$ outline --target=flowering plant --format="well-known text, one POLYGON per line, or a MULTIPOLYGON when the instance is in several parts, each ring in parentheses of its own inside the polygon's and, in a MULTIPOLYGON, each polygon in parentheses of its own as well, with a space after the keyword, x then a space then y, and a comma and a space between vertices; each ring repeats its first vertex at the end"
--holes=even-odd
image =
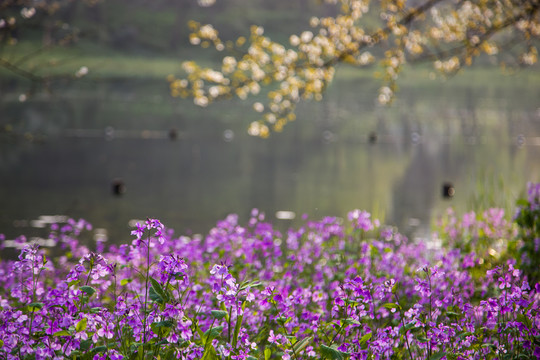
POLYGON ((156 219, 149 219, 135 228, 132 244, 112 245, 100 252, 93 252, 77 241, 81 232, 72 230, 81 222, 55 227, 51 236, 65 253, 51 258, 45 249, 24 243, 19 259, 0 261, 0 358, 13 359, 300 359, 495 359, 540 357, 540 284, 529 283, 512 258, 486 271, 475 253, 452 247, 428 250, 426 243, 414 243, 391 228, 382 227, 367 213, 354 210, 347 222, 331 217, 310 221, 283 234, 263 219, 264 215, 255 210, 247 226, 241 226, 235 214, 219 222, 206 236, 176 236, 156 219), (483 277, 472 277, 473 269, 483 271, 483 277))
POLYGON ((519 227, 519 239, 523 242, 519 250, 521 266, 532 281, 540 281, 540 183, 528 183, 527 198, 518 201, 518 208, 515 217, 515 221, 519 227))

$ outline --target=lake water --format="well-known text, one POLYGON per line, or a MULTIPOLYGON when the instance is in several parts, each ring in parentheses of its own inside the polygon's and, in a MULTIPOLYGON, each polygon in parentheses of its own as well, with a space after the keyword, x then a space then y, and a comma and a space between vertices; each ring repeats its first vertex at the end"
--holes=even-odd
POLYGON ((20 234, 46 236, 42 215, 64 215, 89 221, 114 243, 130 241, 130 220, 157 217, 179 234, 207 231, 218 220, 230 213, 238 213, 242 222, 247 219, 252 208, 258 208, 283 229, 299 220, 304 213, 315 219, 328 215, 344 217, 352 209, 366 209, 382 220, 413 236, 429 234, 430 224, 451 205, 459 211, 496 206, 510 209, 516 198, 524 191, 527 181, 540 181, 540 84, 528 81, 526 75, 489 82, 464 74, 461 80, 425 82, 402 87, 396 102, 388 109, 375 104, 378 82, 368 79, 341 79, 332 85, 323 102, 300 104, 295 122, 286 126, 284 132, 265 140, 251 137, 246 133, 247 125, 257 117, 248 103, 232 102, 215 104, 206 109, 197 108, 190 101, 170 98, 166 81, 122 81, 58 86, 52 96, 38 95, 23 102, 18 101, 25 84, 14 82, 1 84, 0 102, 0 230, 9 240, 20 234), (442 186, 450 182, 456 190, 452 199, 442 198, 442 186), (125 185, 125 193, 118 197, 112 191, 115 180, 125 185), (295 219, 275 219, 279 210, 278 218, 295 215, 295 219), (177 139, 170 139, 172 129, 177 139))

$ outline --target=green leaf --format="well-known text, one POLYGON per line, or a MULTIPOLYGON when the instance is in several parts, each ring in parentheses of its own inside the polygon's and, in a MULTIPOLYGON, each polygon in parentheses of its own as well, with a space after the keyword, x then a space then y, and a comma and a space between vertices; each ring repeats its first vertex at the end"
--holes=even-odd
POLYGON ((160 330, 166 331, 163 329, 168 329, 172 328, 173 324, 174 323, 170 320, 163 320, 165 321, 156 322, 152 323, 151 326, 152 329, 157 335, 160 330))
POLYGON ((293 345, 293 349, 295 353, 298 353, 305 349, 312 340, 314 338, 311 336, 306 338, 305 338, 297 342, 293 345))
POLYGON ((27 307, 28 311, 32 312, 36 312, 43 308, 44 304, 39 302, 33 302, 35 303, 30 303, 27 307))
POLYGON ((206 348, 201 359, 202 360, 219 360, 217 353, 214 347, 211 346, 206 348))
POLYGON ((212 310, 211 313, 212 316, 216 319, 220 320, 224 318, 227 314, 227 312, 226 311, 218 310, 212 310))
POLYGON ((120 282, 121 287, 122 286, 125 286, 126 285, 132 281, 132 279, 128 278, 124 279, 123 278, 120 282))
POLYGON ((86 329, 87 325, 87 318, 82 318, 77 324, 75 328, 76 331, 79 332, 84 331, 86 329))
POLYGON ((250 282, 245 282, 241 284, 239 291, 245 290, 248 286, 249 287, 251 288, 260 286, 263 284, 259 281, 258 280, 250 282))
POLYGON ((289 342, 291 345, 296 343, 298 341, 297 337, 290 335, 286 335, 286 337, 289 341, 289 342))
POLYGON ((152 284, 152 289, 153 287, 157 294, 158 293, 165 302, 168 300, 168 296, 159 282, 155 279, 151 277, 150 280, 152 284))
MULTIPOLYGON (((160 341, 156 341, 159 339, 154 339, 156 338, 152 339, 151 339, 149 343, 153 343, 155 346, 159 347, 163 345, 169 344, 169 342, 168 341, 164 339, 160 341)), ((168 328, 163 328, 166 329, 171 330, 168 328)))
POLYGON ((401 327, 399 331, 403 333, 403 332, 407 332, 409 330, 413 329, 415 326, 415 322, 413 321, 414 322, 409 322, 409 323, 402 327, 401 327))
POLYGON ((153 323, 157 325, 155 326, 162 327, 173 327, 174 324, 173 321, 169 320, 164 320, 159 322, 153 323))
POLYGON ((68 287, 70 287, 74 285, 76 285, 80 283, 80 280, 73 280, 68 283, 68 287))
POLYGON ((416 337, 417 341, 418 341, 422 343, 427 343, 429 341, 426 337, 422 336, 418 336, 416 337))
POLYGON ((446 354, 446 352, 444 351, 439 351, 428 358, 428 360, 438 360, 445 356, 446 354))
POLYGON ((164 301, 164 300, 161 295, 158 294, 155 290, 153 286, 149 288, 149 298, 153 301, 159 303, 163 303, 164 301))
POLYGON ((367 333, 363 336, 362 337, 359 341, 360 346, 363 347, 365 344, 366 346, 367 341, 370 340, 373 334, 374 333, 370 332, 368 333, 367 333))
POLYGON ((379 253, 380 253, 378 248, 371 244, 370 247, 370 252, 373 258, 378 257, 379 253))
POLYGON ((198 320, 195 318, 194 317, 192 324, 193 327, 201 339, 204 339, 204 335, 201 329, 198 324, 198 320))
POLYGON ((525 199, 521 198, 523 199, 519 199, 516 201, 516 205, 518 206, 527 207, 529 206, 529 203, 527 199, 525 199))
POLYGON ((60 330, 62 331, 58 331, 53 334, 53 336, 70 336, 71 334, 66 330, 60 330))
POLYGON ((175 280, 179 280, 183 279, 185 275, 181 272, 177 272, 172 274, 172 278, 173 276, 175 280))
POLYGON ((241 315, 237 317, 237 319, 234 330, 232 346, 233 346, 233 349, 236 349, 239 333, 243 319, 243 315, 241 315))
POLYGON ((359 321, 352 318, 348 318, 344 320, 347 325, 361 325, 361 323, 359 321))
POLYGON ((167 321, 156 322, 152 323, 151 326, 152 331, 157 335, 161 337, 166 337, 170 333, 172 325, 171 321, 165 320, 167 321))
POLYGON ((241 326, 243 319, 243 313, 245 310, 246 302, 245 300, 242 304, 242 315, 239 315, 237 318, 236 322, 233 336, 233 340, 232 345, 234 349, 236 349, 238 338, 241 326))
POLYGON ((162 357, 162 359, 167 360, 171 360, 176 359, 175 349, 169 349, 166 354, 162 357))
POLYGON ((516 320, 520 322, 524 325, 529 329, 530 329, 532 324, 530 319, 527 317, 522 313, 518 313, 516 316, 516 320))
POLYGON ((345 356, 349 355, 345 353, 338 350, 335 346, 335 345, 331 347, 325 345, 321 345, 320 347, 321 355, 326 358, 328 358, 332 360, 344 360, 345 356))
POLYGON ((91 350, 93 353, 104 352, 108 349, 107 348, 106 346, 100 346, 96 347, 91 350))
POLYGON ((266 341, 268 339, 270 330, 268 323, 267 323, 262 324, 258 329, 258 331, 256 335, 254 336, 253 341, 256 343, 262 343, 266 341))
POLYGON ((250 287, 258 287, 263 285, 259 280, 255 280, 251 282, 250 287))
POLYGON ((271 357, 271 352, 270 348, 266 347, 268 348, 265 348, 264 353, 264 358, 265 360, 269 360, 271 357))
POLYGON ((398 304, 394 303, 387 303, 383 304, 383 307, 387 309, 396 309, 400 310, 401 308, 402 307, 398 304))
POLYGON ((80 289, 82 291, 88 295, 88 296, 92 296, 96 291, 93 287, 89 286, 81 286, 80 289))
POLYGON ((84 352, 88 351, 91 345, 93 344, 92 339, 89 339, 81 341, 80 346, 80 350, 82 350, 84 352))
POLYGON ((208 330, 203 334, 203 338, 206 339, 207 339, 210 341, 220 335, 223 330, 223 326, 217 326, 219 327, 214 327, 208 330))

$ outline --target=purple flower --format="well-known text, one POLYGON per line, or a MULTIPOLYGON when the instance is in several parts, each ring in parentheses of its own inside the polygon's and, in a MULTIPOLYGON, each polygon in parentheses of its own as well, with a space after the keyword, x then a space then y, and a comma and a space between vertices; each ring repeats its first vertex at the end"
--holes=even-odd
POLYGON ((540 359, 540 346, 535 346, 534 352, 533 354, 535 358, 540 359))
POLYGON ((102 327, 97 330, 96 334, 100 337, 104 337, 108 339, 110 339, 112 338, 114 334, 112 331, 113 328, 114 330, 114 324, 104 324, 102 327))
MULTIPOLYGON (((354 228, 359 229, 366 231, 370 231, 375 227, 371 220, 371 214, 366 211, 361 211, 357 209, 348 213, 348 218, 353 224, 354 228)), ((378 225, 378 221, 375 219, 375 225, 378 225)))
POLYGON ((278 344, 279 346, 279 335, 275 335, 273 330, 270 330, 268 340, 268 342, 274 344, 278 344))
POLYGON ((462 223, 461 224, 463 228, 468 229, 469 229, 475 224, 476 220, 476 215, 474 211, 472 211, 463 215, 462 223))
POLYGON ((540 209, 540 183, 535 183, 529 182, 527 185, 528 202, 530 203, 531 209, 533 211, 540 209))
POLYGON ((223 276, 228 273, 227 267, 223 265, 219 265, 215 264, 210 271, 210 274, 219 276, 223 276))
POLYGON ((125 357, 122 355, 117 351, 113 349, 109 349, 107 352, 107 354, 110 359, 111 360, 121 360, 125 357))
MULTIPOLYGON (((131 230, 131 235, 135 235, 136 237, 135 241, 134 242, 137 240, 140 240, 144 234, 145 230, 146 230, 146 226, 143 225, 138 222, 135 225, 136 229, 132 231, 131 230)), ((138 243, 133 245, 137 245, 140 243, 136 242, 138 243)))
POLYGON ((394 234, 394 232, 392 228, 391 227, 387 227, 383 229, 382 229, 380 234, 383 239, 387 241, 390 241, 392 238, 394 234))
POLYGON ((92 279, 97 280, 101 277, 103 277, 110 273, 110 269, 106 266, 100 265, 102 264, 97 264, 92 270, 92 279))

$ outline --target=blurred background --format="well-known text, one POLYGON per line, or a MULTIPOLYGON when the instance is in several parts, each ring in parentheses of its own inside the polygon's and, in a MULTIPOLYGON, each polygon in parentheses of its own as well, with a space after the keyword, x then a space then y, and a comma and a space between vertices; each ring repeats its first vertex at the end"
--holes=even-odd
POLYGON ((171 98, 166 76, 181 74, 180 62, 191 59, 210 65, 224 55, 189 45, 188 19, 212 23, 224 39, 249 35, 249 25, 262 25, 270 38, 285 43, 290 35, 308 28, 311 15, 332 15, 336 10, 315 0, 289 1, 219 1, 209 8, 187 0, 108 0, 91 5, 76 1, 49 16, 36 16, 14 35, 16 43, 1 47, 1 56, 46 79, 45 83, 0 67, 0 231, 10 240, 22 233, 46 236, 45 228, 54 215, 85 219, 94 225, 93 236, 118 244, 131 240, 130 227, 135 219, 158 218, 178 234, 206 233, 216 221, 234 212, 245 222, 253 208, 258 208, 282 230, 297 223, 305 213, 314 220, 326 216, 346 217, 347 212, 357 208, 373 212, 373 216, 411 236, 428 236, 432 223, 451 206, 459 212, 499 207, 511 212, 517 198, 524 193, 527 181, 540 181, 540 75, 537 67, 506 75, 487 60, 449 79, 435 78, 427 65, 408 68, 403 75, 396 101, 388 107, 376 104, 380 81, 373 76, 374 68, 360 69, 341 67, 322 101, 300 103, 296 120, 266 140, 249 136, 246 127, 260 115, 252 110, 251 101, 230 100, 199 108, 190 99, 171 98), (77 39, 66 46, 55 46, 68 33, 77 39), (74 81, 58 75, 82 73, 88 74, 74 81))

